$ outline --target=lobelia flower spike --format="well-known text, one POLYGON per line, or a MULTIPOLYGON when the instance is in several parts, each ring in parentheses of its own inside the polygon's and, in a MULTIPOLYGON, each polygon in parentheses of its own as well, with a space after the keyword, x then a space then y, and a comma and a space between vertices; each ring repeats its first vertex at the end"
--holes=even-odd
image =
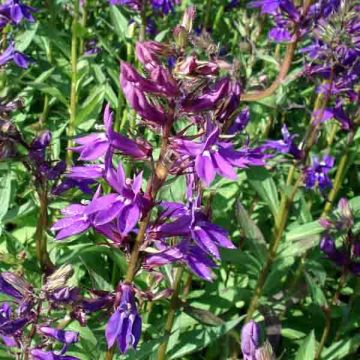
POLYGON ((115 309, 115 311, 110 318, 106 326, 106 332, 105 332, 108 348, 111 348, 116 342, 119 349, 122 353, 126 353, 130 347, 136 348, 140 338, 142 323, 140 315, 138 313, 135 301, 135 292, 133 286, 129 284, 123 283, 118 285, 117 294, 117 303, 115 309))
MULTIPOLYGON (((140 140, 127 140, 118 137, 112 127, 112 115, 107 105, 104 115, 105 131, 77 139, 78 146, 72 150, 80 153, 80 160, 98 162, 72 167, 66 177, 72 181, 92 181, 100 186, 90 202, 70 205, 63 210, 64 218, 56 222, 52 229, 57 232, 56 239, 63 239, 91 228, 106 237, 106 244, 117 247, 129 255, 128 272, 114 293, 102 292, 91 292, 96 296, 82 299, 73 313, 81 320, 81 315, 112 307, 114 311, 106 327, 106 338, 110 349, 117 342, 120 351, 125 352, 131 347, 135 348, 140 338, 141 320, 136 307, 135 294, 142 293, 133 284, 139 271, 157 272, 157 267, 176 263, 186 266, 190 271, 203 280, 210 281, 215 277, 214 270, 220 260, 220 248, 234 248, 227 231, 210 221, 211 211, 201 203, 204 186, 211 184, 216 174, 236 180, 236 168, 245 168, 251 166, 264 166, 268 155, 262 147, 250 148, 246 140, 240 147, 238 134, 243 131, 249 120, 249 108, 240 108, 241 83, 235 78, 235 71, 231 66, 200 48, 198 53, 194 54, 193 47, 188 46, 193 40, 191 33, 195 10, 191 8, 186 11, 183 21, 174 31, 175 43, 170 45, 152 41, 139 42, 136 46, 136 55, 143 68, 137 70, 130 64, 122 62, 120 68, 120 86, 129 105, 134 109, 143 125, 153 132, 152 143, 160 143, 160 153, 152 154, 150 145, 140 140), (160 190, 166 180, 176 179, 181 176, 186 176, 185 203, 167 201, 160 190), (122 163, 123 156, 130 156, 136 164, 147 169, 143 172, 134 171, 133 178, 127 178, 122 163), (202 50, 207 54, 206 58, 200 54, 202 50), (228 74, 219 77, 220 71, 228 74), (141 189, 146 181, 146 190, 141 189)), ((160 294, 171 295, 171 289, 161 288, 158 295, 149 295, 149 288, 141 294, 149 300, 156 300, 160 294)), ((51 296, 68 297, 69 291, 61 291, 51 296)), ((159 281, 156 286, 164 286, 159 281)))

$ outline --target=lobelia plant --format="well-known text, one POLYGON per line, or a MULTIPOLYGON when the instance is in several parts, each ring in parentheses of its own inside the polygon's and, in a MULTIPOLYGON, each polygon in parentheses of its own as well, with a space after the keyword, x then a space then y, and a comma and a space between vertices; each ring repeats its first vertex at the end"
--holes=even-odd
MULTIPOLYGON (((122 61, 120 72, 120 83, 126 99, 137 114, 139 122, 144 128, 145 134, 150 131, 159 139, 160 152, 155 155, 155 139, 151 144, 144 138, 136 137, 132 139, 113 131, 113 115, 108 104, 104 112, 105 133, 95 133, 74 140, 79 145, 71 149, 80 154, 79 160, 96 161, 91 164, 73 167, 66 176, 71 180, 94 179, 99 185, 91 201, 86 204, 73 204, 62 210, 64 216, 52 226, 58 240, 80 233, 91 228, 106 237, 109 245, 124 251, 128 258, 128 269, 124 279, 118 285, 113 306, 113 312, 106 327, 106 337, 110 354, 115 343, 121 352, 125 352, 131 347, 136 347, 141 334, 141 319, 137 309, 135 298, 143 296, 135 283, 138 272, 151 271, 167 264, 174 264, 180 268, 185 264, 192 273, 209 282, 213 279, 212 269, 220 258, 219 248, 234 248, 226 230, 211 222, 209 211, 204 209, 203 191, 214 181, 216 174, 236 180, 236 168, 246 168, 250 166, 264 166, 269 155, 265 153, 266 147, 251 147, 246 139, 242 144, 239 137, 248 120, 243 111, 239 113, 240 85, 231 66, 213 56, 211 60, 201 60, 194 54, 188 55, 188 46, 191 42, 191 30, 195 12, 194 8, 189 8, 185 13, 183 21, 174 31, 175 44, 166 44, 153 41, 137 42, 136 55, 143 67, 144 77, 131 65, 122 61), (184 204, 157 197, 165 183, 184 176, 186 185, 183 190, 184 204), (135 174, 132 179, 127 177, 119 156, 130 157, 134 163, 135 174), (144 178, 144 171, 136 173, 137 163, 141 163, 148 175, 144 178), (224 69, 229 75, 218 76, 224 69), (174 66, 167 66, 170 56, 174 66)), ((159 358, 164 358, 166 347, 159 358)))

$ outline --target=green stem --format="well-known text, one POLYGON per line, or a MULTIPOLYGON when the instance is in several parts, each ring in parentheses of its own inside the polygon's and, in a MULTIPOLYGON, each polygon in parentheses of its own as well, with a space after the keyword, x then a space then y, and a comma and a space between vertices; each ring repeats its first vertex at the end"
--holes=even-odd
POLYGON ((225 8, 224 5, 221 5, 218 10, 216 14, 213 26, 213 31, 216 32, 218 28, 220 22, 223 17, 225 8))
POLYGON ((36 254, 41 268, 44 273, 49 273, 54 267, 50 259, 47 249, 47 237, 46 232, 48 225, 48 203, 47 190, 39 189, 38 193, 40 204, 40 209, 39 216, 35 233, 36 254))
POLYGON ((340 161, 336 174, 333 186, 330 192, 328 197, 323 211, 321 217, 326 216, 330 212, 333 203, 340 189, 344 179, 349 166, 350 149, 353 142, 354 136, 355 134, 353 130, 349 135, 347 145, 343 154, 340 161))
MULTIPOLYGON (((298 30, 300 29, 295 29, 295 40, 287 45, 285 55, 278 74, 276 78, 270 86, 266 89, 261 91, 245 93, 241 95, 241 100, 251 102, 260 100, 270 96, 279 88, 285 79, 291 66, 295 51, 297 47, 300 36, 298 30)), ((304 17, 307 13, 313 0, 305 0, 303 4, 303 15, 304 17)))
POLYGON ((49 96, 47 95, 45 95, 44 100, 43 110, 41 115, 39 119, 39 124, 41 129, 43 129, 47 118, 49 113, 49 96))
POLYGON ((325 315, 325 325, 319 345, 319 346, 316 353, 315 360, 319 360, 321 356, 322 351, 325 345, 327 339, 329 335, 331 328, 331 306, 336 305, 342 289, 344 286, 346 282, 346 277, 347 279, 346 273, 344 273, 341 278, 336 291, 331 301, 331 302, 330 306, 329 306, 324 309, 325 315))
MULTIPOLYGON (((84 1, 84 3, 82 7, 82 14, 80 22, 83 29, 86 29, 87 19, 87 1, 84 1)), ((83 55, 85 50, 84 37, 81 37, 80 39, 79 50, 79 54, 83 55)))
POLYGON ((254 294, 251 300, 246 316, 246 323, 250 320, 257 309, 259 300, 262 294, 263 288, 270 270, 272 264, 276 256, 277 250, 281 240, 286 224, 289 214, 292 203, 296 193, 301 183, 301 177, 298 177, 289 195, 284 193, 284 195, 281 200, 279 211, 276 217, 275 222, 275 226, 273 236, 265 263, 261 271, 256 285, 254 294))
POLYGON ((206 0, 205 11, 204 17, 204 21, 203 26, 204 26, 204 30, 207 31, 208 28, 210 23, 211 10, 212 4, 212 0, 206 0))
POLYGON ((177 269, 176 273, 175 280, 173 287, 173 293, 170 302, 170 304, 165 324, 165 332, 164 330, 165 339, 159 347, 157 356, 157 360, 165 360, 168 343, 171 333, 175 318, 176 312, 179 306, 179 296, 181 280, 184 270, 182 266, 177 269))
MULTIPOLYGON (((259 300, 260 300, 265 283, 272 264, 275 259, 277 251, 287 223, 291 207, 297 191, 301 183, 301 176, 299 176, 292 188, 289 195, 285 190, 281 198, 279 210, 275 218, 275 223, 272 241, 271 241, 266 261, 261 271, 256 285, 254 294, 250 302, 246 317, 246 322, 250 320, 257 309, 259 300)), ((304 164, 307 160, 311 149, 316 140, 317 129, 317 125, 313 125, 313 120, 312 118, 309 132, 305 135, 304 144, 304 157, 302 161, 304 164)), ((319 94, 316 99, 314 107, 314 111, 319 110, 323 112, 325 109, 325 105, 328 100, 328 96, 324 96, 319 94)), ((292 165, 289 171, 286 183, 286 187, 291 186, 294 180, 296 171, 296 165, 292 165)), ((330 89, 332 82, 332 76, 330 79, 330 89)), ((320 118, 322 115, 320 112, 320 118)))
POLYGON ((67 147, 68 148, 67 155, 67 164, 69 167, 72 163, 72 152, 69 148, 73 146, 73 137, 75 133, 76 121, 77 99, 77 71, 78 49, 78 39, 77 28, 79 17, 79 0, 74 0, 74 12, 72 26, 71 54, 71 83, 70 106, 69 111, 70 117, 67 134, 68 138, 68 142, 67 147))

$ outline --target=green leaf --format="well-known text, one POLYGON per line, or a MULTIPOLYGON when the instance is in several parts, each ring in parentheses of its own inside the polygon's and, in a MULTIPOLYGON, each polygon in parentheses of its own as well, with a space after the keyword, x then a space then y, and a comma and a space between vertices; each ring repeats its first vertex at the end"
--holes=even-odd
POLYGON ((121 39, 125 38, 128 26, 128 19, 124 16, 120 10, 120 8, 116 6, 111 6, 110 9, 110 14, 112 23, 114 27, 114 29, 116 33, 121 39))
POLYGON ((213 327, 200 326, 193 330, 184 332, 179 336, 179 340, 177 345, 173 349, 169 349, 168 354, 168 359, 176 359, 180 358, 184 356, 200 350, 212 343, 219 338, 227 333, 240 323, 244 316, 242 316, 230 321, 229 321, 224 324, 219 326, 213 327))
POLYGON ((254 167, 246 170, 247 177, 250 184, 255 190, 259 195, 262 200, 268 205, 273 215, 276 216, 279 206, 279 200, 277 191, 275 183, 269 171, 264 168, 258 167, 254 167))
POLYGON ((34 22, 36 23, 31 24, 29 28, 25 31, 23 31, 19 32, 15 39, 16 49, 20 51, 20 52, 24 52, 28 47, 31 43, 37 31, 39 24, 38 22, 34 22))
POLYGON ((87 99, 83 103, 83 104, 77 113, 75 123, 77 126, 88 120, 95 120, 100 113, 104 98, 105 90, 104 86, 99 86, 95 91, 91 92, 87 99))
POLYGON ((201 323, 206 324, 204 325, 216 326, 224 324, 224 321, 220 318, 209 311, 201 309, 199 309, 189 305, 185 305, 184 308, 184 312, 190 316, 197 320, 201 323))
POLYGON ((360 345, 360 334, 355 334, 350 338, 341 340, 334 343, 329 347, 322 351, 322 359, 330 360, 334 360, 345 359, 349 354, 356 353, 360 345))
POLYGON ((12 178, 10 171, 8 171, 5 175, 1 177, 0 182, 0 205, 1 203, 0 210, 0 225, 8 211, 10 205, 11 195, 11 176, 12 178))
POLYGON ((295 360, 315 359, 315 349, 316 343, 313 329, 310 334, 305 338, 301 344, 296 356, 295 360))
POLYGON ((263 235, 261 231, 252 219, 246 210, 242 205, 239 199, 236 203, 236 212, 238 221, 240 226, 243 231, 245 236, 248 241, 249 246, 253 248, 258 256, 260 260, 264 260, 267 252, 267 248, 265 240, 263 235))
POLYGON ((312 276, 311 276, 307 273, 305 273, 305 277, 308 285, 310 289, 311 295, 314 302, 316 304, 322 307, 327 305, 327 301, 325 295, 319 285, 315 283, 315 282, 312 276))

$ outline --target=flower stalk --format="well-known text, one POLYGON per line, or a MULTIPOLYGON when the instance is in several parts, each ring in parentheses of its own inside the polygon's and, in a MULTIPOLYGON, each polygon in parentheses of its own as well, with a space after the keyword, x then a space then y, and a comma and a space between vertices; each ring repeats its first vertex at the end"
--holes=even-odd
POLYGON ((70 104, 69 111, 70 117, 69 121, 67 134, 68 138, 68 143, 67 148, 68 148, 66 161, 69 167, 72 163, 72 152, 70 149, 73 145, 73 137, 75 133, 76 122, 77 100, 77 72, 78 50, 78 37, 77 30, 79 18, 79 0, 74 0, 74 11, 72 25, 71 53, 71 83, 70 104))
POLYGON ((181 265, 176 271, 175 279, 173 287, 173 293, 171 298, 166 320, 165 325, 165 332, 164 330, 165 340, 161 344, 158 350, 157 360, 165 360, 166 358, 167 347, 173 326, 176 312, 179 307, 179 297, 181 281, 184 269, 181 265))

